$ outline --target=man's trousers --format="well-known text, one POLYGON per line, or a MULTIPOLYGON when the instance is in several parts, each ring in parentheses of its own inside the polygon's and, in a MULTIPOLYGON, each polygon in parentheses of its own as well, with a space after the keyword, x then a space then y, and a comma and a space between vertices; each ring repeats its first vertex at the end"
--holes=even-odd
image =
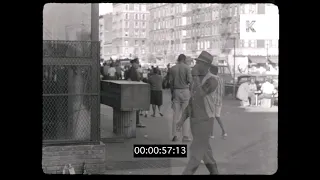
POLYGON ((218 174, 218 172, 216 162, 214 158, 213 157, 212 149, 210 145, 209 140, 213 130, 213 122, 214 118, 208 118, 207 120, 203 121, 197 122, 197 120, 193 121, 192 120, 190 121, 192 136, 193 134, 193 140, 190 147, 190 158, 186 167, 183 173, 184 175, 193 174, 195 173, 201 162, 202 159, 203 161, 210 173, 211 174, 218 174))

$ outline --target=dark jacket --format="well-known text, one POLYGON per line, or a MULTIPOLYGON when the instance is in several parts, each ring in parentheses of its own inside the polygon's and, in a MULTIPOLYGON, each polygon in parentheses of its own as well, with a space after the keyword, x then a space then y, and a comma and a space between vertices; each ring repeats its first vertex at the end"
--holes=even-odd
POLYGON ((125 80, 131 79, 129 80, 133 81, 140 81, 142 77, 141 76, 135 68, 131 67, 126 74, 125 80))

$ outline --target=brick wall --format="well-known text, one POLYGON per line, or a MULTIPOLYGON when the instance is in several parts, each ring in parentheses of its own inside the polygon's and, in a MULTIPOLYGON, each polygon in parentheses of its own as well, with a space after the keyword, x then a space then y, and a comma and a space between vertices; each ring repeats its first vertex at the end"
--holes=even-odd
POLYGON ((87 174, 99 174, 105 172, 105 166, 106 152, 104 143, 98 145, 84 145, 62 146, 51 146, 43 147, 42 162, 42 168, 44 173, 49 174, 62 174, 63 169, 66 164, 70 164, 74 167, 76 174, 82 173, 83 163, 85 163, 87 174))

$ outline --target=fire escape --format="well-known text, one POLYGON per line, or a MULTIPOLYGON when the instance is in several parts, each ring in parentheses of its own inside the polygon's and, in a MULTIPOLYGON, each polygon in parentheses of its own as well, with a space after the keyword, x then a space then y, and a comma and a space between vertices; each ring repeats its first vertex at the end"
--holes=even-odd
POLYGON ((222 41, 221 46, 221 52, 224 54, 228 55, 230 52, 232 48, 231 44, 227 42, 232 42, 229 40, 233 39, 231 37, 231 33, 229 29, 229 25, 230 21, 232 18, 229 11, 230 4, 222 4, 222 10, 220 15, 221 19, 221 22, 220 33, 222 41))
POLYGON ((194 4, 192 10, 192 14, 193 18, 192 23, 192 29, 197 31, 196 32, 196 34, 195 32, 192 36, 192 53, 195 57, 198 49, 198 46, 197 45, 200 38, 200 34, 198 33, 198 29, 200 25, 200 23, 198 18, 199 12, 200 14, 201 9, 199 5, 200 4, 194 4))

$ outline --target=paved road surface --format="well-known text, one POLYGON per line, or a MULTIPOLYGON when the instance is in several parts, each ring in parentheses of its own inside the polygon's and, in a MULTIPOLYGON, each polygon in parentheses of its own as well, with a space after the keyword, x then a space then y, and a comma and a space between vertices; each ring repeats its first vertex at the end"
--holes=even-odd
MULTIPOLYGON (((225 99, 223 107, 221 118, 227 130, 228 136, 226 140, 220 139, 221 129, 215 121, 214 134, 216 138, 211 140, 215 159, 217 160, 219 169, 222 174, 272 174, 276 172, 277 168, 277 145, 278 117, 277 108, 267 109, 263 109, 259 107, 246 108, 240 108, 238 101, 225 99)), ((188 158, 162 159, 152 159, 142 160, 133 158, 132 151, 133 144, 166 144, 170 143, 171 136, 172 112, 170 101, 170 95, 168 91, 164 92, 164 117, 148 118, 141 117, 141 121, 148 127, 141 129, 137 129, 137 138, 128 140, 123 143, 110 143, 106 144, 107 150, 107 167, 106 174, 181 174, 187 162, 188 158), (147 138, 143 137, 148 134, 147 138)), ((110 136, 112 129, 112 108, 101 104, 101 132, 102 138, 110 136)), ((202 164, 196 174, 208 174, 208 172, 202 164)))

